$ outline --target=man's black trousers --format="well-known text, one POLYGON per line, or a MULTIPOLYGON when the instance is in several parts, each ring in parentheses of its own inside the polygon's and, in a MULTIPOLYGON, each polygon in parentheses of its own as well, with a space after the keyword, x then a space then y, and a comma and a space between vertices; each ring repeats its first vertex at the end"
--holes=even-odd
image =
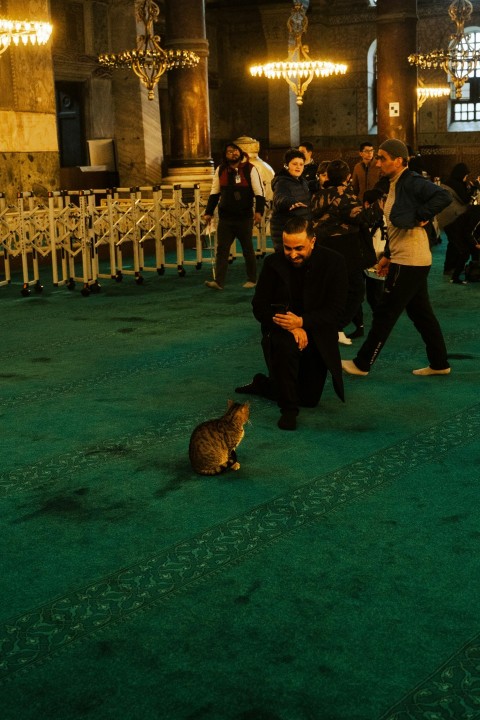
POLYGON ((446 348, 442 332, 431 306, 428 293, 427 279, 430 267, 408 266, 391 263, 385 283, 384 293, 373 314, 371 329, 365 341, 359 350, 354 362, 359 369, 368 372, 378 356, 402 312, 406 310, 407 314, 424 341, 430 367, 434 369, 444 369, 449 367, 446 348))
POLYGON ((325 383, 327 373, 327 369, 321 356, 311 339, 305 349, 300 351, 291 332, 280 329, 274 329, 263 337, 262 346, 272 386, 272 395, 277 401, 281 411, 298 411, 299 407, 315 407, 320 400, 325 383))

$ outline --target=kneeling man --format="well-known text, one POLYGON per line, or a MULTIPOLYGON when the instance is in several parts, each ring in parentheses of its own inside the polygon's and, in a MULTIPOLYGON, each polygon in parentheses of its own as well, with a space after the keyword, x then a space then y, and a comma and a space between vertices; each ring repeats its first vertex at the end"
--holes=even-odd
POLYGON ((335 251, 316 245, 312 224, 304 218, 293 217, 286 223, 283 234, 283 253, 277 252, 265 258, 252 303, 254 316, 261 323, 263 351, 269 375, 257 374, 249 385, 236 388, 236 392, 262 395, 278 402, 281 414, 277 427, 286 430, 295 430, 300 406, 315 407, 320 400, 328 370, 332 376, 334 388, 340 399, 344 400, 341 360, 338 345, 338 320, 345 305, 347 290, 347 277, 344 258, 335 251))

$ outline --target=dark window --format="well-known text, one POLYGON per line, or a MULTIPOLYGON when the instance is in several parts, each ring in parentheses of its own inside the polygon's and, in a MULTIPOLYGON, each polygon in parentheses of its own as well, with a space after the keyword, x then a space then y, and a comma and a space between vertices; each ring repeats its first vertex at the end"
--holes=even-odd
POLYGON ((84 113, 84 84, 80 82, 63 82, 57 81, 56 87, 57 124, 61 167, 82 166, 86 164, 86 144, 83 119, 84 113))
POLYGON ((371 89, 371 98, 372 106, 374 114, 374 124, 377 125, 378 121, 378 115, 377 92, 377 76, 378 78, 377 69, 377 54, 375 51, 374 62, 374 71, 371 89))

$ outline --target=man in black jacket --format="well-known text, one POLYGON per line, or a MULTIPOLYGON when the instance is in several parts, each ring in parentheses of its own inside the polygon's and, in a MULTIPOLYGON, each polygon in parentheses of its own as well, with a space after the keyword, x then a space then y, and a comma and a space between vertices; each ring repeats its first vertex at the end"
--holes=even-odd
POLYGON ((216 265, 214 280, 204 282, 207 287, 217 290, 223 290, 227 273, 230 248, 235 239, 239 240, 245 261, 247 280, 243 287, 254 288, 256 283, 256 258, 252 240, 253 223, 259 225, 265 208, 265 200, 261 178, 256 167, 248 161, 248 157, 236 143, 228 143, 224 150, 222 161, 215 173, 210 194, 203 218, 207 225, 211 221, 217 204, 219 205, 218 214, 216 265))
POLYGON ((315 407, 320 400, 328 370, 332 376, 334 388, 340 399, 344 399, 341 363, 338 345, 338 320, 346 300, 347 278, 344 258, 334 251, 315 245, 315 235, 310 221, 301 217, 293 217, 287 221, 283 234, 283 252, 277 252, 265 258, 252 303, 254 316, 262 325, 262 347, 269 375, 257 374, 249 385, 237 388, 235 392, 257 394, 277 401, 282 413, 277 426, 284 430, 295 430, 299 406, 315 407))

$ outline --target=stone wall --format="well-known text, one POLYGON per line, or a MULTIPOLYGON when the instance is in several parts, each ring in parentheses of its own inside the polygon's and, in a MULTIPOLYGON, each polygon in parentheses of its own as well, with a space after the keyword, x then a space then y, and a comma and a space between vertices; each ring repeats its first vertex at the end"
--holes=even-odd
MULTIPOLYGON (((247 77, 248 67, 255 60, 272 60, 271 48, 278 47, 277 59, 285 59, 287 52, 287 32, 286 23, 290 9, 289 3, 247 2, 243 4, 225 2, 214 3, 210 11, 207 3, 207 31, 211 53, 209 69, 213 151, 216 155, 225 141, 240 134, 247 134, 259 139, 261 146, 260 155, 275 168, 281 167, 281 157, 289 143, 289 117, 283 97, 289 92, 284 80, 271 81, 247 77)), ((332 58, 345 61, 349 65, 347 74, 341 77, 313 80, 306 93, 298 115, 299 137, 314 142, 318 157, 340 156, 354 160, 359 143, 366 139, 376 142, 376 134, 371 134, 368 115, 367 58, 369 47, 376 37, 376 8, 370 6, 367 0, 310 0, 309 23, 305 39, 312 57, 332 58)), ((450 103, 448 99, 427 101, 417 113, 417 146, 425 151, 436 171, 450 168, 452 157, 466 152, 471 166, 477 168, 475 147, 479 133, 473 129, 467 132, 450 129, 450 103)), ((418 16, 418 48, 422 50, 445 47, 454 28, 447 11, 452 0, 417 0, 418 16)), ((442 71, 421 73, 426 84, 445 84, 447 75, 442 71)), ((471 25, 480 26, 480 9, 475 2, 471 25)))
MULTIPOLYGON (((11 48, 0 56, 0 158, 0 191, 14 199, 18 190, 53 189, 60 187, 54 80, 77 81, 85 86, 85 129, 86 139, 114 138, 121 185, 155 184, 161 180, 163 157, 169 154, 170 114, 166 75, 160 82, 161 104, 150 101, 131 70, 108 72, 98 66, 97 54, 109 50, 116 52, 136 46, 136 32, 133 0, 0 0, 0 13, 21 18, 28 16, 48 20, 50 11, 55 31, 48 47, 11 48)), ((260 156, 278 170, 285 148, 301 139, 313 141, 318 159, 342 156, 350 163, 356 159, 358 143, 368 138, 375 144, 378 138, 370 126, 367 81, 367 54, 376 36, 376 9, 366 0, 310 0, 308 31, 304 37, 312 57, 330 58, 348 63, 346 76, 314 80, 307 90, 300 110, 292 100, 293 96, 284 80, 271 81, 249 77, 248 66, 256 62, 287 57, 289 1, 257 0, 206 0, 206 21, 209 50, 209 94, 212 153, 216 159, 225 141, 244 135, 260 140, 260 156)), ((449 168, 453 157, 463 153, 478 173, 476 148, 478 132, 449 131, 449 100, 428 100, 417 114, 417 145, 429 157, 437 175, 439 167, 449 168)), ((454 27, 447 13, 451 0, 418 0, 418 46, 422 50, 445 46, 454 27)), ((442 71, 424 76, 425 82, 443 84, 446 77, 442 71)), ((480 26, 480 8, 476 7, 471 24, 480 26)), ((158 0, 162 19, 165 13, 164 0, 158 0)))
MULTIPOLYGON (((30 190, 34 187, 44 188, 58 185, 59 174, 57 137, 56 132, 53 75, 50 46, 16 46, 11 45, 0 57, 0 152, 2 160, 0 164, 0 192, 4 193, 9 201, 14 201, 19 190, 30 190)), ((7 8, 5 1, 0 5, 1 15, 20 20, 32 17, 40 21, 49 21, 49 0, 9 0, 7 8)))

